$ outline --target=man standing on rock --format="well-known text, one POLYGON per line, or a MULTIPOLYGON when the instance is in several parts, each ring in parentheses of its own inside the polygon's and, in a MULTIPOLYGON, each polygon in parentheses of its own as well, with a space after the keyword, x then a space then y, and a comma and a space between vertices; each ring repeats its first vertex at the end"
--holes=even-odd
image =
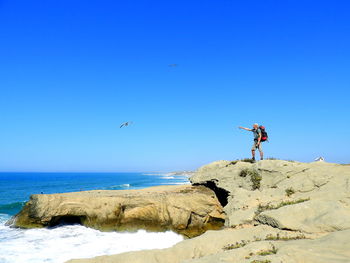
POLYGON ((255 160, 255 150, 258 149, 260 154, 260 160, 263 160, 263 152, 261 142, 262 134, 260 128, 259 130, 259 126, 256 122, 253 126, 253 129, 251 129, 243 127, 240 126, 239 129, 243 129, 248 131, 252 131, 254 136, 254 142, 251 150, 252 154, 252 160, 256 161, 255 160))

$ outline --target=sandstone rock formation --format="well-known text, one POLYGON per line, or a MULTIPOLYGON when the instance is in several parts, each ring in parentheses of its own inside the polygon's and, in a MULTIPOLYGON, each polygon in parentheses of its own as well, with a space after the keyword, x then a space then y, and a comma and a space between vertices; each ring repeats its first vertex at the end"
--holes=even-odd
POLYGON ((218 231, 209 231, 197 237, 179 243, 168 249, 131 252, 110 256, 99 257, 91 259, 71 260, 70 263, 122 263, 126 262, 141 263, 210 263, 233 262, 260 263, 341 263, 350 262, 350 166, 322 162, 304 163, 276 160, 266 160, 255 163, 236 161, 218 161, 200 168, 195 175, 190 178, 191 183, 196 186, 205 186, 215 192, 227 215, 225 222, 226 228, 218 231))
POLYGON ((158 250, 150 250, 130 252, 109 256, 103 256, 90 259, 77 259, 68 261, 67 263, 146 263, 244 263, 271 263, 342 263, 349 262, 350 252, 349 248, 350 238, 350 230, 336 232, 325 236, 316 235, 304 235, 299 232, 294 232, 281 230, 264 225, 259 226, 239 229, 227 229, 215 231, 209 231, 198 237, 183 241, 170 248, 158 250))
POLYGON ((213 191, 203 186, 198 186, 182 185, 180 186, 170 186, 154 187, 141 190, 106 191, 93 191, 58 194, 52 194, 32 195, 30 200, 19 214, 13 219, 13 224, 18 227, 27 228, 36 227, 55 226, 61 223, 77 223, 94 228, 104 230, 129 230, 144 229, 154 231, 172 230, 190 237, 198 235, 209 229, 218 229, 223 226, 225 217, 222 208, 213 191))
POLYGON ((219 161, 200 168, 196 174, 190 179, 193 184, 214 185, 213 189, 219 189, 226 193, 227 203, 224 209, 227 215, 226 226, 233 227, 244 224, 255 223, 267 224, 283 229, 298 230, 311 233, 322 232, 329 232, 337 230, 344 230, 350 228, 350 222, 346 219, 350 217, 350 166, 323 162, 303 163, 278 160, 265 160, 256 163, 219 161))
POLYGON ((299 240, 288 239, 277 241, 266 240, 262 241, 252 242, 242 247, 225 251, 221 251, 217 253, 195 259, 184 260, 182 263, 226 263, 230 262, 245 263, 300 263, 342 263, 349 262, 350 256, 349 243, 350 245, 350 230, 345 230, 343 231, 334 232, 320 238, 312 239, 297 239, 299 240))

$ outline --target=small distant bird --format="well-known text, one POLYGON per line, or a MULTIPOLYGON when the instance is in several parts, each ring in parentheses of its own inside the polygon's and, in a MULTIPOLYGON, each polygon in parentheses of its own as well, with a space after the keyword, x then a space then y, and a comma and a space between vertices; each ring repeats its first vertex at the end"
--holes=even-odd
POLYGON ((314 160, 320 162, 324 161, 324 158, 323 157, 319 157, 314 160))
POLYGON ((177 67, 179 65, 177 64, 170 64, 167 66, 172 67, 177 67))
POLYGON ((126 127, 132 124, 134 122, 126 122, 124 123, 123 123, 119 126, 121 127, 119 128, 126 127))

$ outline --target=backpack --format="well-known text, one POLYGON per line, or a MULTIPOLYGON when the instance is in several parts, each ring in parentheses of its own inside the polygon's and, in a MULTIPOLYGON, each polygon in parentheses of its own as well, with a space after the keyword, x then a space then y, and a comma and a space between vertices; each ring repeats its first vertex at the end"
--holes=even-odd
POLYGON ((259 126, 259 128, 261 132, 261 142, 267 141, 268 139, 268 135, 266 131, 265 132, 265 127, 263 126, 259 126))

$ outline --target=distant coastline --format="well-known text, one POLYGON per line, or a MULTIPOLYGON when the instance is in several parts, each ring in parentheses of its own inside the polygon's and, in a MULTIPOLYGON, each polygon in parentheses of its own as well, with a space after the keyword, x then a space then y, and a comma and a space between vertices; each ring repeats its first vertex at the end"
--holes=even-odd
POLYGON ((175 172, 171 172, 167 173, 167 175, 172 176, 185 176, 190 177, 194 175, 195 173, 195 171, 173 171, 175 172))

